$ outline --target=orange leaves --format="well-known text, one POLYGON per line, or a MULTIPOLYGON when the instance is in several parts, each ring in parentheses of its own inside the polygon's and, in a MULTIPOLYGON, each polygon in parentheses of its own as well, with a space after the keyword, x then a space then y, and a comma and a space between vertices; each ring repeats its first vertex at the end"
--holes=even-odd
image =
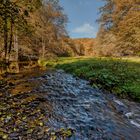
MULTIPOLYGON (((106 5, 102 13, 101 17, 103 17, 102 24, 101 28, 105 29, 104 32, 105 33, 109 36, 109 34, 113 34, 116 39, 114 41, 111 39, 110 38, 110 42, 112 42, 115 47, 114 50, 116 50, 119 52, 123 52, 124 55, 126 51, 127 52, 131 52, 131 54, 136 54, 136 52, 140 50, 140 45, 139 47, 140 42, 139 37, 140 39, 140 1, 138 0, 121 0, 123 1, 117 0, 106 0, 106 5), (109 8, 108 5, 111 5, 112 7, 113 8, 109 8), (112 21, 110 25, 110 23, 109 20, 112 21), (106 28, 107 27, 109 28, 106 28)), ((103 44, 109 44, 109 41, 104 37, 105 43, 103 44)), ((100 34, 104 33, 102 31, 104 30, 100 30, 99 34, 100 34)), ((100 39, 103 43, 103 38, 101 38, 100 39)))

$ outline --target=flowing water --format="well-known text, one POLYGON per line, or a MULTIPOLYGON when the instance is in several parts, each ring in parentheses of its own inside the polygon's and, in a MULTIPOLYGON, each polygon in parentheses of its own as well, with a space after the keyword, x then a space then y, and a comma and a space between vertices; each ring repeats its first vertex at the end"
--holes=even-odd
MULTIPOLYGON (((66 73, 61 70, 49 70, 40 76, 24 77, 24 76, 18 80, 23 81, 21 85, 22 89, 22 94, 25 93, 32 94, 36 94, 43 98, 45 102, 43 102, 47 105, 42 107, 46 114, 47 121, 45 121, 45 125, 48 126, 51 131, 56 131, 62 128, 67 129, 69 128, 74 131, 74 135, 67 140, 140 140, 140 104, 138 103, 132 102, 125 99, 120 99, 113 95, 104 93, 91 87, 87 81, 78 78, 66 73), (26 84, 24 91, 22 84, 27 82, 33 85, 31 90, 26 84), (37 86, 33 86, 34 85, 39 85, 37 86)), ((18 88, 17 84, 14 88, 18 88)), ((46 139, 42 137, 41 139, 46 139)), ((15 77, 13 74, 13 78, 15 77)), ((15 89, 13 92, 15 93, 15 89)))
MULTIPOLYGON (((40 87, 34 90, 36 92, 45 98, 48 103, 52 108, 52 112, 50 112, 49 119, 47 123, 51 129, 67 128, 71 128, 75 130, 75 136, 72 137, 71 140, 129 140, 140 140, 140 104, 138 103, 131 102, 127 100, 123 100, 119 99, 113 95, 105 94, 98 90, 93 89, 88 82, 72 76, 73 75, 67 74, 63 70, 58 70, 53 72, 47 72, 44 76, 37 78, 41 83, 40 87)), ((35 79, 30 79, 33 80, 35 79)))

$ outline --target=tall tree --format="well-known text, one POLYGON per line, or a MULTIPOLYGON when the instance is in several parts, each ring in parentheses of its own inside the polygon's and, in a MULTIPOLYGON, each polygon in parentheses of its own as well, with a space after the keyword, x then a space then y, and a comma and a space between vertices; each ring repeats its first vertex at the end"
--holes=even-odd
POLYGON ((22 31, 23 31, 23 27, 27 27, 27 17, 28 17, 30 12, 31 12, 38 6, 39 2, 37 0, 31 1, 27 0, 23 1, 19 0, 20 1, 14 0, 0 0, 0 20, 2 21, 0 25, 3 33, 4 43, 5 55, 5 59, 8 59, 9 53, 10 55, 13 39, 13 35, 15 31, 22 27, 22 31))
POLYGON ((65 27, 66 26, 67 18, 63 12, 63 8, 59 5, 59 0, 23 0, 0 0, 0 22, 0 34, 4 41, 3 42, 5 50, 5 59, 7 59, 11 52, 12 56, 15 53, 17 57, 17 48, 12 48, 13 44, 13 40, 14 42, 14 47, 18 46, 18 49, 19 57, 23 59, 24 58, 38 57, 40 52, 44 57, 50 52, 54 54, 59 55, 63 54, 67 50, 63 49, 62 43, 64 39, 68 37, 65 27), (16 44, 15 42, 16 39, 16 44))
MULTIPOLYGON (((33 19, 35 20, 34 22, 36 26, 36 41, 37 39, 39 43, 40 41, 42 46, 41 49, 41 55, 45 56, 45 53, 47 56, 47 53, 52 53, 56 55, 63 54, 62 49, 63 51, 61 43, 62 39, 66 37, 67 36, 67 32, 65 28, 66 22, 67 22, 67 18, 65 14, 63 12, 63 8, 59 5, 59 1, 53 0, 48 0, 46 1, 45 1, 41 8, 35 14, 33 19), (46 52, 42 52, 43 49, 46 52)), ((36 42, 35 40, 34 42, 36 42)))
MULTIPOLYGON (((116 47, 113 49, 118 49, 118 51, 120 51, 124 54, 135 54, 139 51, 140 53, 140 45, 139 47, 140 41, 140 18, 140 1, 138 0, 125 0, 121 1, 117 0, 103 0, 105 1, 105 5, 104 6, 100 8, 101 16, 99 20, 101 27, 101 29, 99 33, 101 35, 103 32, 107 34, 113 34, 115 38, 116 38, 114 43, 116 47)), ((106 41, 107 42, 108 42, 107 38, 106 41)))

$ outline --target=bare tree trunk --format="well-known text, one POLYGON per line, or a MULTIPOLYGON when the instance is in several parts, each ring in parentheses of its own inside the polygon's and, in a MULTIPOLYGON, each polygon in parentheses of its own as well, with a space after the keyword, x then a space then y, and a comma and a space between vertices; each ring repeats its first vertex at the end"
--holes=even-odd
POLYGON ((10 39, 9 46, 8 50, 9 48, 8 52, 8 56, 10 61, 10 55, 12 47, 13 39, 13 24, 14 26, 12 19, 11 21, 10 34, 10 39))
POLYGON ((4 42, 5 56, 5 61, 7 61, 7 56, 8 50, 7 52, 8 48, 8 29, 7 25, 8 27, 7 23, 8 25, 7 20, 5 17, 4 24, 4 42))
POLYGON ((14 46, 16 54, 15 55, 15 60, 18 61, 19 55, 19 50, 18 41, 17 30, 14 36, 14 46))
POLYGON ((45 42, 42 36, 42 59, 46 58, 45 57, 45 42))

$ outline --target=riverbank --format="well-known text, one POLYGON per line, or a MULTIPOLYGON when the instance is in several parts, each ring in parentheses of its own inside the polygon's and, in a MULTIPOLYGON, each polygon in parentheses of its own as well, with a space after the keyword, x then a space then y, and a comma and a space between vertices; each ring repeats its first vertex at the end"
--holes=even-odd
POLYGON ((38 68, 31 69, 21 72, 17 74, 8 74, 2 75, 6 82, 0 89, 0 139, 10 140, 23 139, 34 140, 39 139, 46 140, 53 140, 62 139, 66 140, 103 139, 108 139, 112 140, 117 139, 125 139, 138 140, 140 136, 140 104, 126 100, 118 99, 115 95, 109 94, 105 94, 99 90, 91 87, 87 81, 66 73, 62 70, 49 69, 45 70, 38 67, 38 68), (134 135, 129 132, 133 131, 134 135))
POLYGON ((43 81, 38 79, 45 75, 46 71, 36 67, 31 69, 25 70, 19 73, 15 73, 9 74, 11 73, 3 74, 1 76, 1 80, 4 81, 0 83, 0 139, 5 140, 26 139, 30 140, 43 139, 56 139, 56 137, 64 137, 62 138, 68 137, 72 135, 72 130, 70 129, 64 129, 50 130, 49 126, 46 124, 48 121, 48 116, 52 113, 51 108, 51 104, 48 104, 48 103, 44 97, 39 94, 38 88, 42 85, 43 81))
POLYGON ((56 60, 46 61, 44 61, 40 62, 40 65, 54 67, 59 69, 63 69, 67 72, 84 79, 88 80, 93 87, 96 88, 108 91, 117 95, 122 98, 127 98, 140 102, 140 58, 119 58, 121 59, 115 58, 98 58, 78 57, 72 57, 68 58, 60 58, 56 60))

